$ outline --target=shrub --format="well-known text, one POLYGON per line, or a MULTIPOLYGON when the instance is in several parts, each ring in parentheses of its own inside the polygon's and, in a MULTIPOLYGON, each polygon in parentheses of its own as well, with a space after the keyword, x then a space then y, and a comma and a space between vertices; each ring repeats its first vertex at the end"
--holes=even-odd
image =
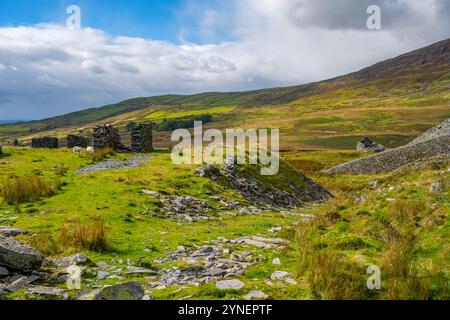
POLYGON ((89 159, 93 162, 98 162, 102 161, 108 157, 109 156, 114 154, 114 150, 113 149, 108 147, 109 148, 96 149, 93 153, 89 153, 85 151, 79 155, 81 156, 80 157, 89 159))
POLYGON ((295 242, 299 259, 297 273, 305 276, 307 282, 312 292, 317 298, 326 299, 360 299, 372 297, 366 286, 365 272, 364 268, 354 263, 347 261, 345 256, 337 250, 333 250, 327 246, 322 246, 318 245, 321 241, 315 233, 330 223, 329 217, 320 217, 315 221, 303 222, 298 227, 296 231, 295 242))
POLYGON ((47 255, 53 255, 61 253, 63 251, 60 243, 56 241, 50 233, 46 232, 37 235, 31 238, 29 242, 31 246, 38 250, 39 251, 47 255))
POLYGON ((54 167, 54 171, 57 176, 65 176, 65 175, 69 169, 69 167, 62 165, 57 165, 54 167))
POLYGON ((14 179, 5 185, 0 189, 0 194, 6 202, 10 204, 15 204, 36 201, 41 198, 50 196, 56 193, 56 192, 60 187, 59 181, 56 181, 52 184, 46 182, 37 176, 33 176, 29 177, 18 177, 14 179))
POLYGON ((61 226, 60 233, 60 241, 65 247, 69 247, 101 252, 107 250, 109 247, 109 234, 106 225, 103 221, 99 220, 92 223, 86 223, 78 222, 74 224, 65 224, 61 226))

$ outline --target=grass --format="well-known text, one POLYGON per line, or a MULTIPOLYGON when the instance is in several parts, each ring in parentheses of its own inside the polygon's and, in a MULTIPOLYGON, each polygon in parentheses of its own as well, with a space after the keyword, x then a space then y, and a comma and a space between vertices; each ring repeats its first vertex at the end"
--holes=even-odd
MULTIPOLYGON (((247 284, 241 291, 221 293, 216 291, 213 284, 206 284, 199 287, 172 287, 151 292, 158 299, 180 299, 189 295, 196 299, 220 299, 241 298, 251 290, 262 290, 272 299, 408 299, 412 298, 443 299, 449 296, 445 290, 449 275, 449 195, 445 190, 435 194, 428 193, 430 185, 437 180, 448 185, 448 176, 442 173, 446 168, 438 165, 416 172, 376 175, 328 175, 320 173, 318 168, 326 168, 364 155, 354 151, 287 152, 282 155, 287 161, 333 193, 334 199, 326 203, 303 209, 301 213, 316 215, 317 219, 295 227, 289 227, 300 218, 274 212, 258 215, 223 216, 216 220, 194 223, 182 223, 152 215, 161 211, 161 200, 145 194, 141 190, 152 190, 167 195, 191 196, 207 201, 213 209, 220 206, 212 197, 218 196, 228 201, 244 201, 241 195, 225 185, 192 174, 196 166, 172 166, 169 153, 159 152, 151 153, 151 160, 140 168, 106 171, 83 175, 74 174, 80 168, 90 165, 92 159, 80 157, 69 150, 41 150, 7 147, 5 151, 9 154, 0 165, 0 183, 5 184, 12 179, 34 170, 44 182, 59 178, 64 184, 60 191, 52 196, 21 205, 21 212, 16 211, 14 204, 0 203, 0 224, 26 229, 36 236, 20 238, 48 255, 58 257, 80 252, 86 254, 93 262, 130 259, 137 265, 158 268, 184 267, 172 262, 160 264, 153 262, 166 256, 183 244, 186 248, 204 244, 219 237, 230 239, 253 235, 268 237, 286 237, 292 244, 284 250, 258 249, 246 247, 233 248, 237 251, 253 249, 262 262, 249 267, 240 279, 247 284), (294 286, 274 287, 265 283, 268 277, 276 270, 291 271, 299 284, 294 286), (366 289, 367 267, 373 264, 380 266, 382 273, 382 290, 374 291, 366 289), (268 228, 286 226, 286 230, 279 235, 268 233, 268 228), (377 180, 381 193, 367 188, 369 181, 377 180), (353 203, 353 198, 366 194, 366 202, 359 204, 353 203), (271 263, 274 258, 281 258, 282 265, 278 266, 271 263), (65 167, 62 177, 55 166, 65 167), (397 201, 386 201, 392 197, 397 201)), ((280 175, 272 182, 280 188, 291 178, 287 167, 282 166, 280 175)), ((147 279, 141 278, 132 278, 148 285, 147 279)), ((110 157, 121 159, 126 156, 117 154, 110 157)), ((99 284, 110 284, 107 279, 99 284)), ((269 179, 263 183, 270 185, 269 179)))
POLYGON ((445 184, 449 182, 449 176, 444 174, 446 166, 436 165, 420 172, 411 171, 378 175, 329 175, 318 173, 317 168, 327 167, 357 157, 357 153, 351 152, 329 152, 287 153, 287 159, 334 193, 335 199, 313 210, 317 213, 317 218, 300 224, 296 229, 293 247, 297 254, 298 263, 296 269, 299 278, 304 280, 316 299, 446 299, 450 296, 448 291, 449 271, 448 260, 450 256, 446 243, 450 240, 449 223, 448 219, 450 198, 448 192, 444 190, 438 195, 431 195, 428 190, 431 184, 437 180, 445 184), (368 277, 365 271, 369 265, 377 265, 381 268, 382 290, 368 290, 364 283, 368 277), (379 190, 368 190, 369 181, 378 181, 379 190), (365 193, 365 201, 355 204, 352 199, 365 193))
POLYGON ((100 162, 104 160, 110 156, 114 154, 114 150, 112 148, 108 147, 106 148, 97 149, 92 153, 90 153, 84 150, 82 152, 79 157, 90 159, 92 163, 93 162, 100 162))
POLYGON ((8 182, 0 188, 0 194, 4 201, 10 204, 17 204, 39 200, 39 199, 53 195, 59 190, 59 182, 57 181, 53 183, 48 183, 38 176, 31 176, 29 177, 17 177, 8 182))
POLYGON ((85 223, 79 222, 71 224, 65 224, 61 226, 60 235, 59 240, 64 247, 75 248, 80 250, 84 250, 102 252, 108 250, 110 246, 109 235, 106 225, 102 220, 100 220, 90 223, 85 223))

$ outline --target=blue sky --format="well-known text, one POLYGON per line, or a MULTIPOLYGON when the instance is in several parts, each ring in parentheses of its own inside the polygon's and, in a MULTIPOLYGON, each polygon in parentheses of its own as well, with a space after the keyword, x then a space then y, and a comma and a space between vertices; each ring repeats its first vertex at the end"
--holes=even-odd
POLYGON ((356 71, 375 63, 450 37, 450 0, 188 0, 0 0, 0 119, 38 119, 117 102, 130 98, 166 94, 190 94, 213 91, 230 92, 302 84, 326 79, 356 71), (370 4, 380 5, 382 15, 382 30, 371 31, 366 27, 367 9, 370 4), (67 7, 74 4, 81 8, 82 27, 79 31, 66 28, 67 7))
MULTIPOLYGON (((180 34, 186 34, 186 41, 197 43, 204 43, 205 39, 196 32, 199 20, 198 11, 204 8, 218 8, 220 1, 213 0, 207 1, 197 0, 0 0, 0 26, 34 25, 40 23, 51 23, 64 24, 67 18, 66 9, 70 4, 78 5, 82 11, 82 26, 100 29, 111 35, 136 37, 180 43, 180 34)), ((219 38, 213 39, 214 43, 230 39, 225 33, 221 33, 219 38)))

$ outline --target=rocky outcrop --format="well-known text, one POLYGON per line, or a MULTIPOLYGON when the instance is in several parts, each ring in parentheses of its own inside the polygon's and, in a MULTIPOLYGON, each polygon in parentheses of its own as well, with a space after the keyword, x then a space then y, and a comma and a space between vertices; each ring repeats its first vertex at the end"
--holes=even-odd
POLYGON ((196 169, 195 174, 215 181, 219 181, 227 180, 230 185, 239 192, 254 205, 268 209, 291 209, 304 206, 305 203, 326 201, 331 197, 330 193, 304 176, 296 170, 292 169, 292 179, 295 175, 303 182, 301 185, 288 181, 284 181, 285 188, 278 188, 272 185, 269 186, 256 176, 248 173, 244 170, 240 170, 235 158, 227 158, 224 165, 219 169, 210 165, 206 165, 196 169))
POLYGON ((25 245, 18 241, 7 237, 0 236, 0 265, 14 270, 34 270, 40 268, 43 263, 44 257, 41 253, 26 245, 25 245))
POLYGON ((436 127, 434 127, 423 134, 421 135, 410 143, 409 145, 412 145, 426 141, 446 136, 450 136, 450 119, 448 119, 436 127))
POLYGON ((409 167, 421 167, 430 163, 437 162, 445 162, 450 161, 450 119, 422 135, 407 145, 393 149, 374 155, 337 166, 333 168, 323 171, 327 173, 343 173, 366 174, 372 174, 392 171, 400 168, 409 167))

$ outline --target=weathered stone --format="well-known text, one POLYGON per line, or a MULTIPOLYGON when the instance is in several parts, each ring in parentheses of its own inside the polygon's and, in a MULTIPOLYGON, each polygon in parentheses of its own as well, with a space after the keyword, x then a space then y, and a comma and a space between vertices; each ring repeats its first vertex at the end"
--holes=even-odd
POLYGON ((29 246, 25 245, 18 241, 7 237, 0 236, 0 266, 4 266, 11 269, 16 270, 32 270, 40 268, 44 260, 44 256, 39 252, 29 246))
POLYGON ((268 299, 268 295, 261 291, 252 291, 243 297, 245 298, 243 299, 248 300, 264 300, 268 299))
POLYGON ((97 149, 111 148, 118 151, 126 150, 125 146, 122 144, 120 135, 118 129, 113 127, 112 125, 101 125, 103 126, 98 126, 94 128, 93 132, 93 136, 94 148, 97 149))
POLYGON ((129 266, 126 273, 128 275, 133 275, 137 274, 146 275, 154 275, 158 273, 156 270, 154 270, 146 268, 129 266))
POLYGON ((38 296, 39 298, 43 298, 47 300, 67 300, 68 296, 65 290, 60 288, 53 287, 39 286, 29 286, 25 292, 25 295, 30 296, 38 296))
POLYGON ((367 137, 365 137, 365 138, 357 143, 357 148, 356 146, 357 151, 366 152, 375 152, 377 153, 382 152, 386 150, 386 148, 380 144, 377 143, 373 141, 367 137))
POLYGON ((224 280, 216 283, 216 288, 220 290, 238 290, 242 289, 245 285, 242 281, 238 280, 224 280))
MULTIPOLYGON (((330 198, 331 194, 324 189, 307 178, 300 173, 293 170, 293 174, 298 175, 298 178, 304 182, 300 185, 290 183, 286 189, 282 189, 265 185, 257 176, 250 176, 238 169, 237 159, 233 157, 226 157, 224 166, 219 170, 212 166, 203 166, 195 170, 196 174, 201 176, 210 178, 211 180, 216 181, 220 178, 227 179, 232 187, 238 191, 248 200, 256 206, 268 209, 279 208, 287 208, 291 209, 304 206, 305 202, 322 202, 330 198)), ((246 210, 239 203, 233 208, 243 213, 247 214, 246 210)))
POLYGON ((57 148, 59 147, 59 143, 58 138, 54 137, 43 137, 39 138, 33 138, 31 142, 31 147, 34 148, 57 148))
POLYGON ((291 274, 287 272, 283 271, 276 271, 270 276, 271 280, 283 280, 291 277, 291 274))
POLYGON ((0 277, 7 277, 9 274, 8 268, 7 270, 5 267, 0 266, 0 277))
POLYGON ((67 147, 70 148, 79 147, 83 148, 87 148, 90 144, 90 140, 87 136, 79 135, 68 135, 67 138, 67 147))
POLYGON ((141 300, 144 296, 145 293, 144 290, 138 282, 131 281, 133 282, 128 282, 105 287, 98 292, 94 294, 94 299, 97 300, 141 300))
POLYGON ((99 271, 97 274, 97 278, 101 280, 107 278, 110 274, 109 272, 103 271, 99 271))
POLYGON ((0 236, 11 237, 15 237, 15 236, 28 234, 29 232, 25 230, 15 228, 4 226, 0 226, 0 236))
POLYGON ((450 161, 450 119, 447 119, 445 122, 423 134, 409 144, 393 149, 389 149, 384 152, 364 158, 339 165, 333 168, 323 171, 326 173, 340 173, 371 174, 387 172, 402 168, 419 168, 432 163, 446 162, 450 161))
MULTIPOLYGON (((443 184, 439 182, 434 182, 436 183, 432 183, 432 185, 430 187, 429 192, 432 193, 436 193, 440 192, 443 188, 443 184)), ((1 234, 1 229, 0 232, 1 234)))
POLYGON ((272 264, 277 265, 281 265, 281 261, 280 258, 275 258, 274 260, 273 258, 272 264))
POLYGON ((75 255, 64 257, 60 259, 54 261, 54 263, 57 267, 62 268, 66 268, 74 265, 76 266, 80 266, 93 265, 92 261, 89 258, 82 254, 75 254, 75 255))
POLYGON ((153 149, 153 144, 152 123, 141 123, 143 124, 135 125, 131 126, 131 151, 136 153, 140 153, 151 152, 153 149))

